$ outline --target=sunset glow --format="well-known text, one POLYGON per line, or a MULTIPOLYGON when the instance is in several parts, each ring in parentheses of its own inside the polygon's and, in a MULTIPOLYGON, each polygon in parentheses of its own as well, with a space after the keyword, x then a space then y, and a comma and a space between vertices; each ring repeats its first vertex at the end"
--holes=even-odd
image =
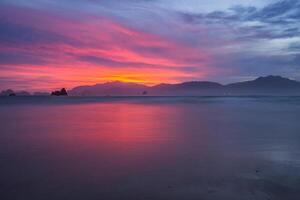
MULTIPOLYGON (((167 11, 163 3, 131 1, 106 3, 98 1, 87 1, 81 0, 73 5, 67 1, 55 1, 51 4, 39 2, 35 0, 25 1, 20 0, 12 2, 4 0, 0 5, 0 81, 1 89, 13 88, 17 90, 46 91, 62 87, 71 88, 80 85, 89 85, 111 81, 116 81, 134 82, 152 85, 164 82, 171 83, 198 80, 216 80, 226 83, 239 80, 246 80, 250 77, 272 73, 284 75, 296 79, 300 76, 295 67, 299 50, 297 46, 300 40, 296 32, 291 33, 288 37, 280 33, 262 18, 251 19, 238 22, 228 20, 221 23, 222 17, 213 14, 220 8, 205 8, 211 11, 195 10, 190 7, 178 7, 180 3, 175 1, 167 11), (264 23, 265 34, 259 33, 255 26, 264 23), (259 51, 259 45, 266 49, 264 52, 259 51), (130 12, 130 8, 135 8, 136 13, 130 12), (198 13, 204 13, 202 19, 198 13), (269 34, 279 34, 275 37, 269 34), (295 46, 292 51, 291 46, 295 46)), ((257 13, 263 12, 262 8, 273 8, 275 4, 257 4, 257 13)), ((223 11, 218 11, 225 16, 238 15, 227 12, 228 7, 224 6, 223 11)), ((296 26, 296 22, 289 24, 289 30, 296 26)))
POLYGON ((26 8, 23 8, 21 12, 11 19, 9 15, 13 9, 21 9, 14 7, 1 8, 3 16, 7 18, 9 28, 14 29, 18 22, 22 21, 21 29, 29 29, 27 26, 31 27, 29 31, 33 31, 15 40, 22 40, 17 43, 13 43, 8 41, 3 41, 6 45, 1 46, 0 53, 7 54, 15 54, 14 59, 9 57, 2 59, 1 66, 1 76, 8 78, 17 78, 26 82, 27 87, 22 83, 13 85, 16 87, 37 90, 46 90, 50 88, 58 88, 63 85, 66 87, 73 87, 79 84, 92 84, 110 81, 119 81, 145 83, 149 85, 164 82, 177 82, 182 78, 202 78, 206 73, 211 73, 209 69, 205 67, 205 63, 209 61, 208 53, 201 49, 191 47, 176 41, 153 34, 146 33, 126 26, 110 19, 101 17, 85 16, 85 19, 73 19, 50 15, 49 13, 26 8), (45 32, 50 35, 39 35, 45 32), (40 18, 35 18, 36 14, 40 18))
POLYGON ((198 199, 217 200, 294 200, 300 198, 300 122, 300 0, 74 0, 0 0, 0 200, 194 200, 198 199))

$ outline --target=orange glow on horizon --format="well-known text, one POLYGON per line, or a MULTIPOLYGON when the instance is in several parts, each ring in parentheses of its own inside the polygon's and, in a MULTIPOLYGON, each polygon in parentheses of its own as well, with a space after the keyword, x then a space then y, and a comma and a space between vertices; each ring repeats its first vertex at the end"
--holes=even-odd
POLYGON ((84 85, 92 85, 105 82, 116 81, 139 83, 149 85, 153 85, 161 83, 177 83, 183 80, 191 80, 200 79, 213 72, 213 70, 206 67, 211 59, 210 55, 205 50, 193 47, 165 37, 148 33, 135 29, 126 26, 110 19, 90 17, 90 20, 76 21, 70 19, 51 16, 41 13, 43 20, 35 19, 35 24, 30 24, 32 19, 32 15, 30 12, 24 22, 43 30, 50 31, 58 34, 67 39, 61 41, 46 43, 24 43, 16 45, 6 46, 0 47, 0 52, 12 52, 24 55, 29 55, 28 63, 8 63, 4 65, 1 64, 1 76, 7 79, 18 80, 12 89, 34 91, 48 91, 64 87, 70 89, 77 86, 84 85))

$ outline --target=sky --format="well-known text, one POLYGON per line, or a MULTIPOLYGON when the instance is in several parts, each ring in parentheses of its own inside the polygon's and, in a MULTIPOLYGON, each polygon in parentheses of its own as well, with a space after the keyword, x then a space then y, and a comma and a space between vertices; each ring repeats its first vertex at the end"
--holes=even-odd
POLYGON ((300 0, 138 0, 0 0, 0 90, 8 89, 34 91, 48 91, 63 87, 70 88, 81 85, 91 85, 111 81, 120 81, 135 82, 150 85, 161 83, 174 83, 186 81, 216 81, 224 84, 234 82, 248 80, 261 76, 271 75, 279 75, 300 81, 300 0))

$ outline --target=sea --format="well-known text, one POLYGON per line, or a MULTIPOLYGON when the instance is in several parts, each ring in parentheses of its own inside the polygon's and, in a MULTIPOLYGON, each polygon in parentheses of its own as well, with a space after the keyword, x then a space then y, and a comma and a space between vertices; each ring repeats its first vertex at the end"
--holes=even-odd
POLYGON ((300 97, 248 96, 206 97, 30 97, 0 97, 0 200, 7 200, 211 200, 300 200, 300 97))

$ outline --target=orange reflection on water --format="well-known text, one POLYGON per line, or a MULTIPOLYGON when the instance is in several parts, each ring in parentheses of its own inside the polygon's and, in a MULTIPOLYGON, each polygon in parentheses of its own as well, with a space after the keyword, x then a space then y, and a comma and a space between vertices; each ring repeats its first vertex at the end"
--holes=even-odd
MULTIPOLYGON (((94 99, 74 99, 70 102, 68 98, 48 98, 49 104, 8 107, 6 113, 14 113, 14 120, 18 122, 17 126, 9 122, 9 118, 1 123, 7 124, 3 131, 9 133, 16 145, 11 144, 9 148, 17 148, 24 159, 29 159, 31 163, 47 164, 41 168, 46 170, 48 179, 54 171, 66 180, 73 180, 79 183, 85 183, 94 180, 105 184, 128 177, 132 174, 147 174, 156 169, 163 172, 172 168, 173 162, 178 162, 184 165, 190 161, 190 156, 195 154, 200 157, 210 151, 206 150, 211 132, 208 128, 213 126, 205 123, 210 117, 219 115, 208 115, 212 110, 207 111, 207 105, 201 106, 197 104, 183 104, 176 101, 167 103, 152 101, 145 99, 119 99, 109 98, 104 102, 100 100, 94 103, 94 99)), ((54 177, 53 183, 60 177, 54 177)), ((217 109, 218 114, 221 109, 217 109)))
POLYGON ((148 164, 154 165, 168 158, 175 151, 179 141, 177 131, 177 126, 181 117, 179 111, 173 107, 161 105, 144 104, 134 103, 116 102, 114 103, 100 103, 65 105, 35 106, 26 108, 20 115, 21 121, 27 124, 21 127, 27 127, 28 134, 24 135, 24 138, 19 137, 18 140, 26 141, 25 148, 31 147, 33 145, 41 152, 43 152, 53 159, 56 164, 63 167, 71 165, 75 173, 79 173, 84 167, 85 176, 101 176, 114 173, 126 174, 133 170, 147 168, 148 164), (99 170, 94 168, 99 166, 99 170), (93 174, 89 173, 93 170, 93 174))

